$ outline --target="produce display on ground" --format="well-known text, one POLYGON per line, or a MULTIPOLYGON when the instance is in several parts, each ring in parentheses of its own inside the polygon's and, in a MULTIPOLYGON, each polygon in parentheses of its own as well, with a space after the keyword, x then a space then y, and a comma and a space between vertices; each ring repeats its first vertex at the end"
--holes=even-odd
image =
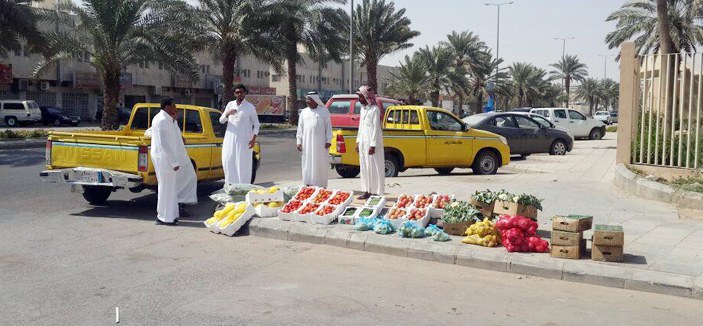
POLYGON ((494 223, 487 218, 484 218, 484 220, 480 222, 473 224, 467 229, 465 233, 466 237, 461 241, 468 244, 473 244, 482 246, 487 247, 494 247, 500 244, 501 239, 501 235, 499 230, 495 227, 494 223))

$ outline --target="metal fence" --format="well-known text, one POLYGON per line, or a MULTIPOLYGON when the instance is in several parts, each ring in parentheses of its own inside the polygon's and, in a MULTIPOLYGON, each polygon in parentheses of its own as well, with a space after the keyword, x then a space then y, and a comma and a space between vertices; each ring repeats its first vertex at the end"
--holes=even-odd
POLYGON ((633 128, 631 163, 685 169, 697 169, 703 166, 703 160, 701 132, 701 112, 703 88, 703 53, 677 53, 664 55, 656 54, 636 57, 635 65, 640 68, 636 74, 635 87, 638 92, 634 112, 637 121, 633 128))

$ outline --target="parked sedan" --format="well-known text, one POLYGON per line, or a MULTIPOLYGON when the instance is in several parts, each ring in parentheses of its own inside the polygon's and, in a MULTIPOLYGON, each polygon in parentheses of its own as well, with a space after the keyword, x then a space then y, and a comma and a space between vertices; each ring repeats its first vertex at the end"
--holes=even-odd
POLYGON ((552 155, 564 155, 573 149, 573 139, 567 132, 552 127, 553 125, 547 126, 530 117, 520 113, 482 113, 464 119, 463 121, 473 128, 488 131, 502 136, 506 138, 512 154, 518 154, 523 156, 527 156, 534 153, 548 153, 552 155))
POLYGON ((41 106, 40 109, 41 110, 42 122, 45 125, 54 124, 52 125, 59 126, 65 124, 69 124, 73 126, 77 126, 80 122, 80 116, 68 116, 61 108, 46 106, 41 106))

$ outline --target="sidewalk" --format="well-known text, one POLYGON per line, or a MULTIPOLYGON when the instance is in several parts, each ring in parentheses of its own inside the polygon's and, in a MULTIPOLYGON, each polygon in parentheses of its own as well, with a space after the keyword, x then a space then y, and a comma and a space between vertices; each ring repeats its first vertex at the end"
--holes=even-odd
MULTIPOLYGON (((551 217, 558 214, 582 214, 593 215, 595 224, 621 224, 625 231, 625 261, 621 263, 604 263, 583 259, 578 261, 555 259, 545 254, 508 254, 504 248, 482 248, 461 243, 458 236, 445 245, 416 239, 399 239, 394 236, 381 236, 370 232, 358 233, 345 226, 316 226, 267 220, 254 221, 251 228, 255 235, 272 235, 278 238, 327 244, 327 238, 341 232, 336 244, 351 248, 388 253, 472 266, 596 284, 678 295, 703 299, 703 221, 680 219, 678 210, 671 205, 630 196, 617 189, 614 184, 615 135, 611 133, 603 141, 577 141, 574 150, 565 156, 532 155, 525 160, 512 162, 496 176, 475 176, 467 170, 460 170, 449 176, 439 176, 431 169, 411 170, 396 178, 386 179, 386 192, 390 194, 410 194, 435 192, 456 195, 459 200, 466 200, 477 190, 489 189, 496 190, 504 189, 516 193, 530 193, 544 199, 544 210, 539 216, 541 235, 548 236, 551 225, 551 217)), ((331 179, 328 187, 346 190, 359 190, 359 179, 331 179)), ((280 183, 284 186, 299 186, 299 180, 280 183)), ((585 238, 591 238, 592 230, 583 233, 585 238)))

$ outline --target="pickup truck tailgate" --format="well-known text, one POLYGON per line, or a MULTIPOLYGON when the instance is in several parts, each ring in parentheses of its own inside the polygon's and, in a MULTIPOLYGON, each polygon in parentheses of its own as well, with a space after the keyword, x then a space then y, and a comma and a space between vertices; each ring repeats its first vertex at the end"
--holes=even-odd
POLYGON ((121 136, 115 133, 87 133, 82 135, 74 133, 68 137, 60 135, 53 135, 49 139, 51 142, 51 163, 50 165, 52 169, 72 167, 78 167, 97 168, 125 172, 138 173, 138 158, 140 146, 140 137, 126 136, 121 136))

